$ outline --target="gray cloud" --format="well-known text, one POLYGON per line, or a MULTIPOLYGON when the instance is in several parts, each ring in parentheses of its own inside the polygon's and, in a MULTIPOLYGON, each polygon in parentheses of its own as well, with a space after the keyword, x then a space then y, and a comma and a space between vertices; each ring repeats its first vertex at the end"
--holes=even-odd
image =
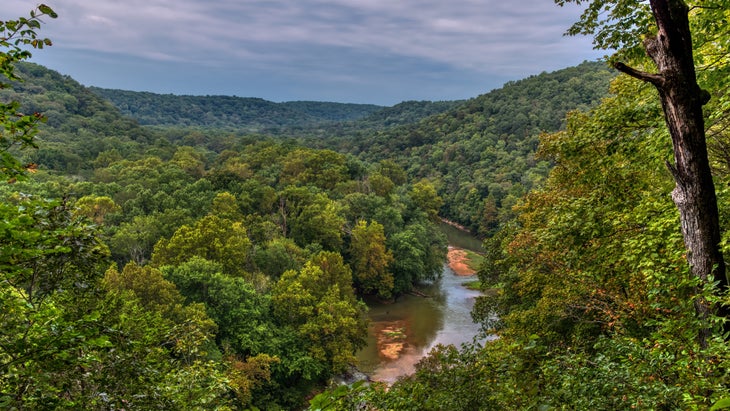
MULTIPOLYGON (((556 7, 551 0, 524 0, 517 2, 496 0, 268 0, 45 0, 60 15, 59 19, 47 22, 42 33, 52 38, 57 48, 86 53, 100 53, 163 63, 177 63, 181 71, 185 66, 231 70, 235 67, 267 71, 273 76, 282 71, 284 77, 305 73, 310 78, 339 78, 343 82, 361 80, 366 74, 358 67, 367 65, 375 78, 397 77, 389 67, 379 67, 374 63, 394 64, 398 58, 419 62, 424 68, 448 68, 466 76, 482 75, 497 78, 513 78, 578 63, 582 59, 594 56, 588 39, 566 38, 561 35, 579 15, 579 9, 556 7)), ((24 14, 37 3, 24 0, 4 0, 9 2, 0 18, 12 17, 6 13, 24 14)), ((410 70, 418 70, 417 65, 407 64, 410 70)))

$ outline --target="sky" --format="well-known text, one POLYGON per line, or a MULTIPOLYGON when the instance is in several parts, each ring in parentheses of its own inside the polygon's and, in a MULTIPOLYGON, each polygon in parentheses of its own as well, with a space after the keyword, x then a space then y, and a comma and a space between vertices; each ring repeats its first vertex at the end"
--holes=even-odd
MULTIPOLYGON (((577 5, 556 6, 552 0, 142 0, 44 0, 60 16, 56 19, 45 18, 40 35, 51 38, 54 46, 33 52, 32 61, 71 77, 87 86, 160 93, 257 97, 277 102, 303 100, 393 105, 408 100, 453 100, 475 97, 511 81, 601 58, 606 53, 592 49, 591 38, 562 35, 582 11, 577 5)), ((0 21, 25 16, 40 2, 36 0, 3 0, 0 21)))

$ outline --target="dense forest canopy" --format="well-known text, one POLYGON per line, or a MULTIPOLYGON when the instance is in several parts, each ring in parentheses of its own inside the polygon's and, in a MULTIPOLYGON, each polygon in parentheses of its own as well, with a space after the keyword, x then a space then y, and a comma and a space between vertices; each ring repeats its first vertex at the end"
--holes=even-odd
POLYGON ((706 93, 694 87, 694 79, 681 83, 701 102, 718 205, 721 241, 716 245, 725 256, 728 251, 728 107, 729 37, 726 28, 730 7, 728 1, 654 1, 646 2, 593 0, 586 3, 586 12, 569 32, 595 34, 596 46, 617 49, 611 60, 638 71, 612 80, 611 94, 593 109, 569 113, 565 130, 540 136, 539 157, 555 164, 543 184, 517 202, 515 220, 503 225, 486 243, 487 257, 479 275, 489 293, 479 301, 472 315, 481 322, 485 331, 500 337, 488 343, 438 349, 420 363, 414 376, 402 379, 388 389, 358 386, 317 397, 314 405, 357 410, 357 404, 367 403, 370 409, 438 410, 509 409, 726 409, 730 406, 727 319, 721 308, 730 302, 719 278, 696 276, 683 237, 683 215, 677 210, 675 184, 684 184, 674 167, 683 167, 675 155, 678 149, 665 93, 645 78, 656 80, 668 75, 664 63, 655 64, 642 49, 675 27, 659 21, 669 17, 676 22, 688 19, 691 36, 686 31, 680 39, 693 50, 697 81, 706 93))
POLYGON ((352 104, 308 101, 299 101, 276 103, 258 98, 247 98, 231 96, 182 96, 89 87, 91 91, 111 102, 125 115, 133 118, 143 125, 174 126, 193 126, 213 128, 231 128, 252 131, 284 126, 312 126, 335 122, 362 119, 384 108, 367 104, 352 104))
POLYGON ((565 114, 570 110, 591 108, 606 95, 609 81, 614 75, 603 63, 587 62, 578 66, 534 76, 507 84, 503 87, 464 102, 444 112, 426 117, 417 122, 376 132, 364 132, 350 136, 318 139, 320 146, 357 154, 359 158, 371 161, 390 159, 401 165, 412 179, 428 179, 436 185, 439 195, 445 200, 439 214, 454 221, 481 235, 490 235, 502 223, 513 218, 512 207, 520 197, 542 181, 551 167, 550 162, 535 158, 540 133, 556 131, 563 127, 565 114))
MULTIPOLYGON (((408 182, 403 169, 389 161, 366 163, 350 155, 302 146, 292 139, 252 135, 246 130, 206 130, 202 128, 146 128, 122 114, 117 108, 71 78, 34 64, 19 64, 27 55, 3 54, 12 60, 10 80, 0 94, 8 110, 21 109, 40 114, 20 118, 25 122, 12 124, 14 112, 6 117, 3 154, 8 160, 0 187, 1 270, 2 274, 0 360, 0 405, 11 408, 158 409, 228 408, 302 409, 305 396, 334 376, 351 371, 355 352, 364 345, 366 329, 364 297, 389 300, 441 275, 447 245, 435 222, 440 200, 429 181, 408 182)), ((290 103, 300 111, 318 112, 320 117, 349 115, 336 105, 290 103)))
POLYGON ((144 124, 165 125, 191 125, 245 130, 257 128, 269 134, 293 138, 310 147, 326 148, 355 155, 367 162, 395 160, 413 180, 428 178, 437 186, 438 194, 446 200, 439 213, 481 235, 490 235, 502 223, 513 217, 512 207, 518 199, 545 178, 551 163, 534 159, 539 133, 556 131, 563 127, 565 114, 572 109, 586 109, 595 105, 606 95, 608 83, 614 75, 603 63, 587 62, 581 65, 508 83, 503 87, 467 101, 429 102, 407 102, 373 111, 365 117, 363 110, 353 114, 361 106, 311 102, 273 103, 258 99, 161 95, 91 88, 94 92, 109 99, 119 108, 144 124), (201 118, 206 111, 218 117, 216 121, 207 122, 201 118), (283 116, 284 108, 300 110, 283 116), (266 119, 273 119, 267 128, 260 128, 266 119))
MULTIPOLYGON (((730 357, 724 332, 725 318, 711 310, 698 314, 697 307, 721 307, 730 301, 711 278, 699 278, 688 263, 680 216, 670 196, 677 178, 667 166, 674 152, 662 105, 653 86, 594 62, 530 77, 469 100, 449 102, 405 102, 392 107, 310 102, 271 103, 260 99, 160 95, 83 87, 71 78, 23 60, 52 41, 38 36, 42 18, 56 15, 43 4, 29 16, 0 22, 0 69, 7 79, 0 88, 0 274, 0 407, 23 409, 302 409, 311 397, 311 409, 473 410, 478 409, 699 409, 728 407, 730 357), (365 298, 389 301, 441 275, 447 241, 437 228, 438 218, 449 218, 485 237, 486 260, 478 275, 485 290, 472 315, 496 340, 459 347, 439 347, 418 365, 416 373, 390 386, 360 383, 319 393, 333 376, 350 373, 356 351, 364 345, 367 328, 365 298)), ((728 252, 728 93, 730 37, 724 28, 730 12, 727 1, 672 2, 689 17, 697 80, 711 97, 703 109, 719 212, 720 252, 728 252)), ((597 46, 617 47, 616 61, 646 73, 654 72, 636 34, 656 34, 649 5, 642 2, 594 0, 571 32, 597 32, 597 46)))

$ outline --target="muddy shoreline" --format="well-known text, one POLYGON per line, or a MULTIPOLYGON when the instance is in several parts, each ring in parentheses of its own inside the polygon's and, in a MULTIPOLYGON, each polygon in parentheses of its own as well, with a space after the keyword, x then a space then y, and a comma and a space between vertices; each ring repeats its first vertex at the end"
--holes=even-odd
POLYGON ((448 265, 455 274, 461 276, 470 276, 476 274, 476 271, 470 268, 467 263, 469 259, 468 258, 466 251, 460 248, 449 246, 447 256, 448 265))

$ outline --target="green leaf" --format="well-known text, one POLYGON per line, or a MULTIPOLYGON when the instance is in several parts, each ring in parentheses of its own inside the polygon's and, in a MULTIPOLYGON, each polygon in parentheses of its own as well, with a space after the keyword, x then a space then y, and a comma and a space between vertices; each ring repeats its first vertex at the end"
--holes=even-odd
POLYGON ((57 18, 58 16, 56 12, 48 6, 44 4, 38 5, 38 9, 43 13, 47 15, 52 18, 57 18))
POLYGON ((96 338, 94 338, 89 340, 88 343, 90 346, 101 347, 110 347, 114 345, 109 341, 109 340, 107 336, 100 336, 96 338))
POLYGON ((723 398, 716 402, 710 409, 710 411, 725 409, 726 409, 730 408, 730 398, 723 398))

